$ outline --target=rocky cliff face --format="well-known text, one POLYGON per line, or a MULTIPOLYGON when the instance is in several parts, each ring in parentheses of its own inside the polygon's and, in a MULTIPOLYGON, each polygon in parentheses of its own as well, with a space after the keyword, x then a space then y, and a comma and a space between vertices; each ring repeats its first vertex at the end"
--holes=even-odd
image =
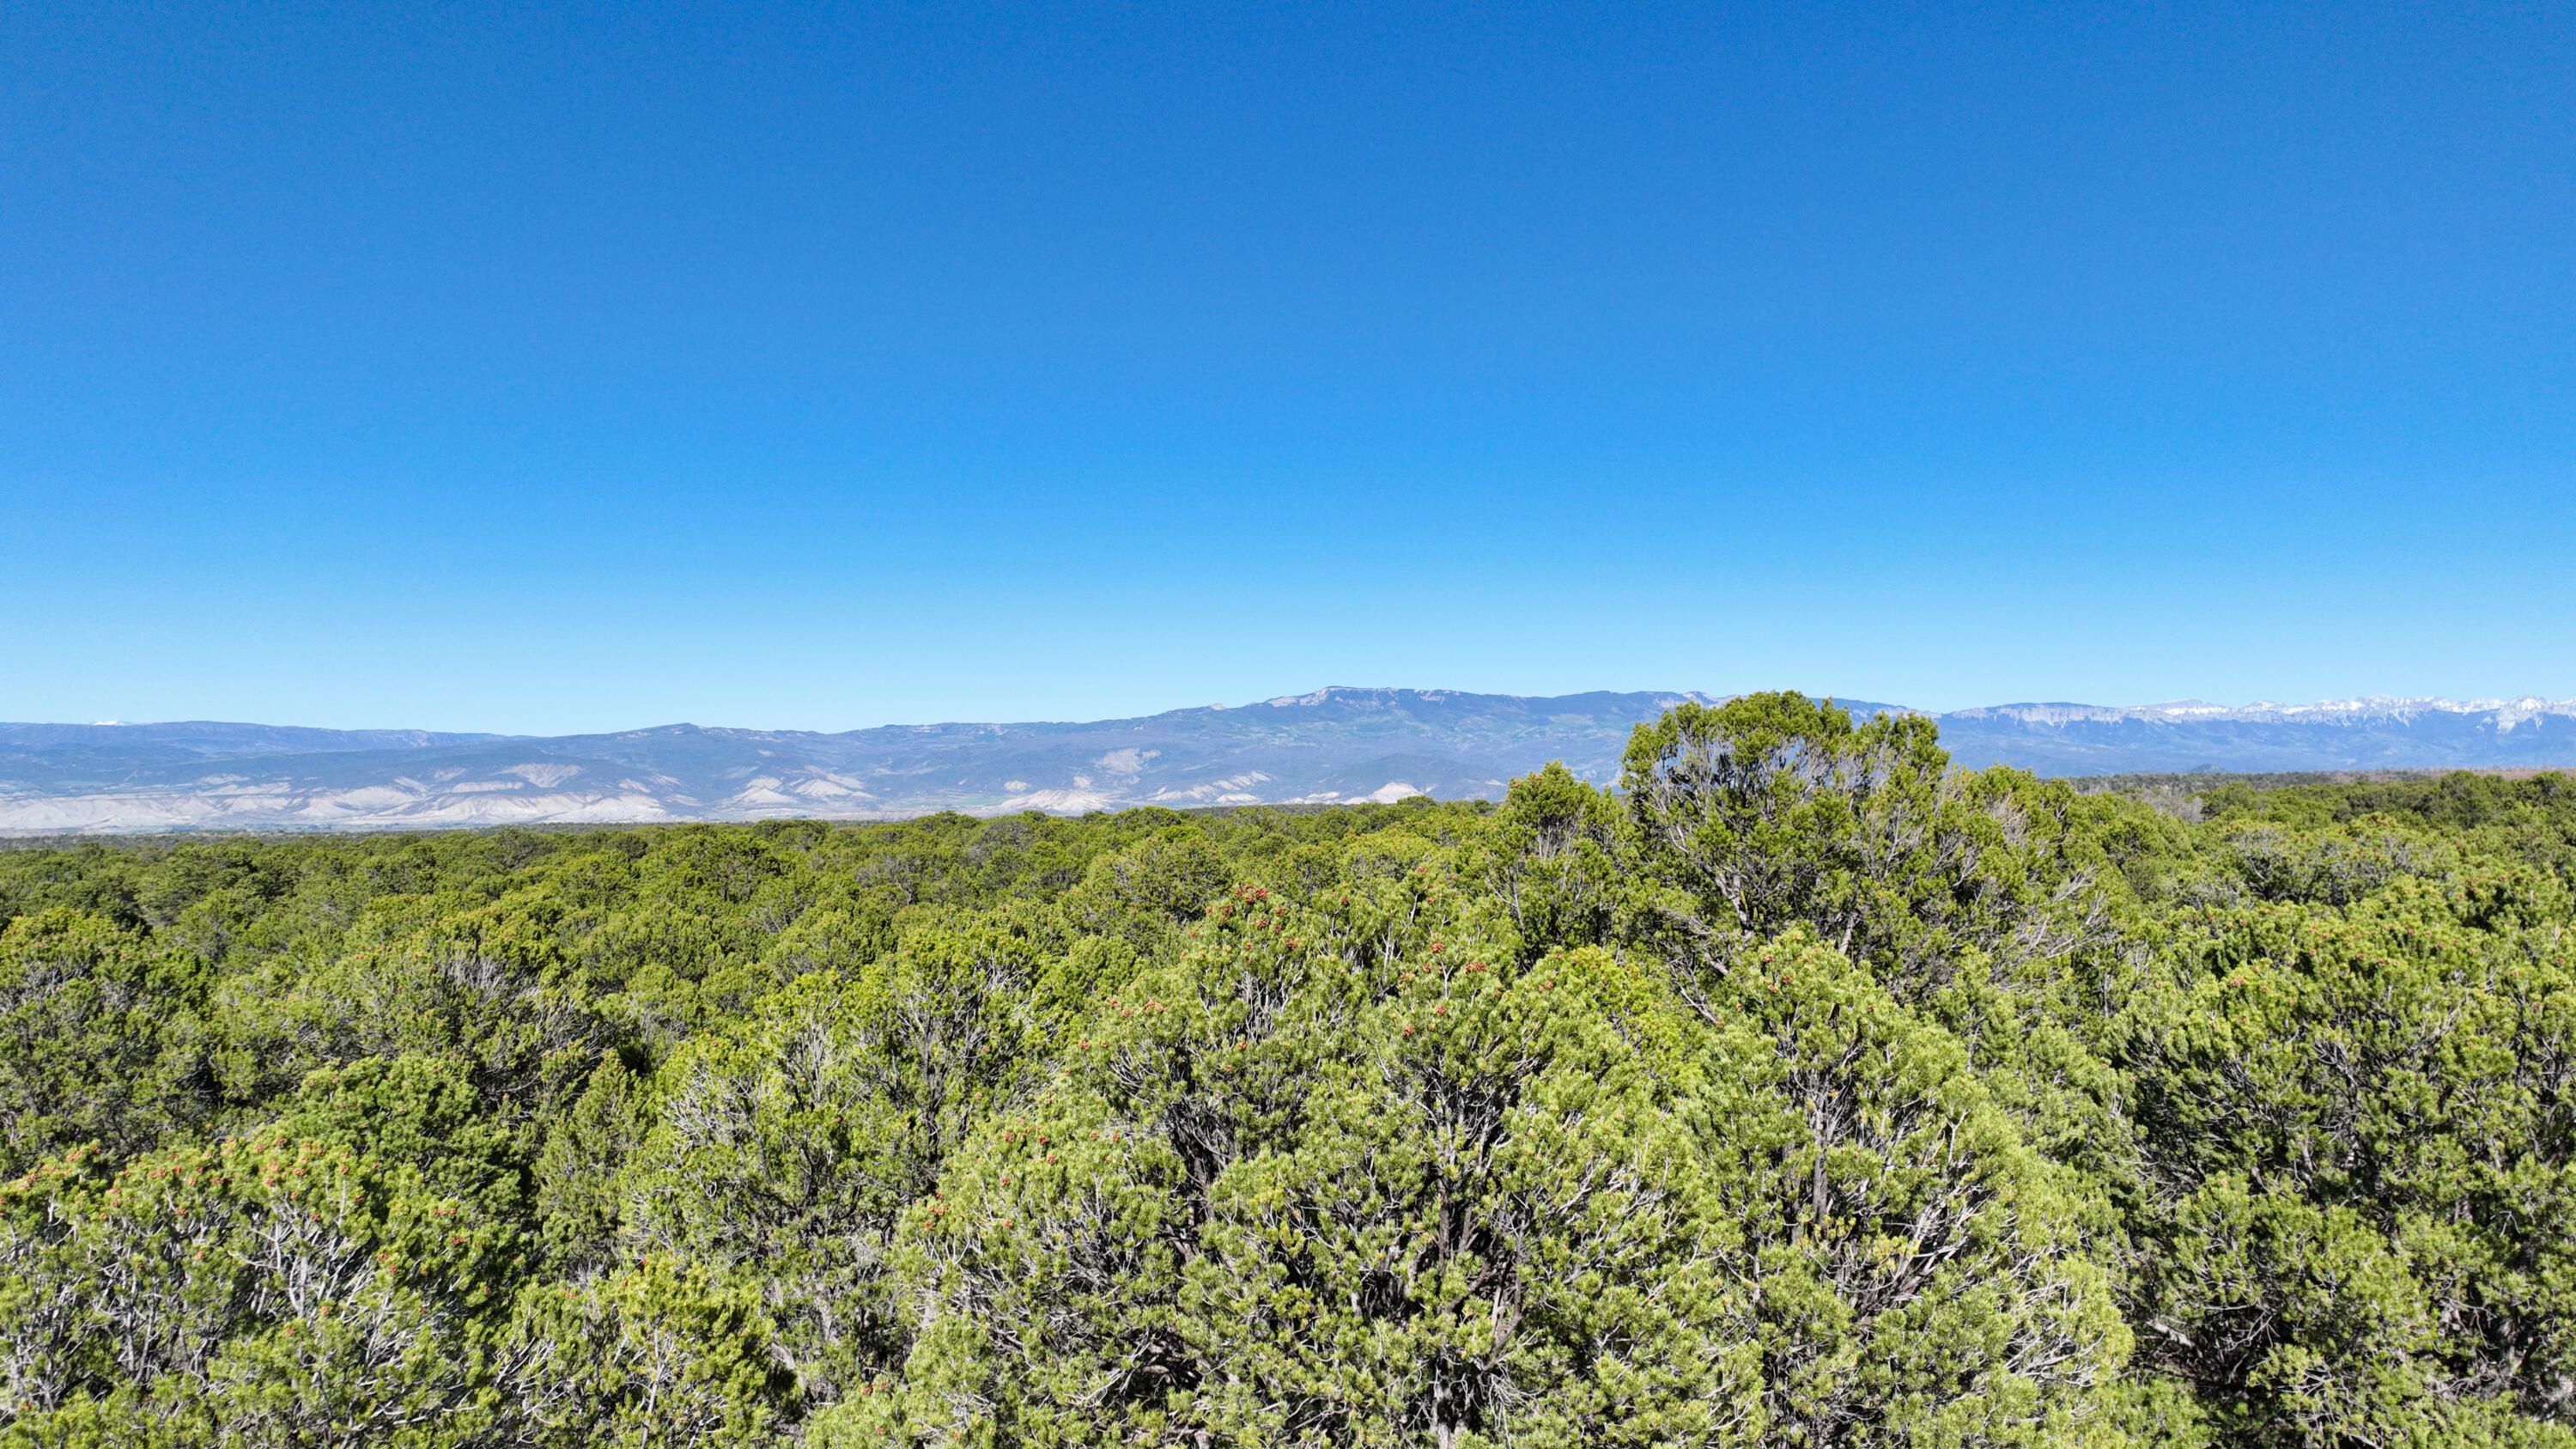
MULTIPOLYGON (((539 738, 231 725, 0 725, 0 831, 43 832, 272 827, 365 828, 796 817, 881 818, 952 809, 981 814, 1177 806, 1499 796, 1507 780, 1559 758, 1588 779, 1610 782, 1632 726, 1695 694, 1676 691, 1520 697, 1431 690, 1333 688, 1236 707, 1214 706, 1101 722, 896 726, 834 734, 670 726, 612 734, 539 738)), ((2052 775, 2154 771, 2576 766, 2576 701, 2366 699, 2293 706, 2011 704, 1939 715, 1945 743, 1963 766, 2004 762, 2052 775)), ((1847 700, 1863 714, 1900 707, 1847 700)))

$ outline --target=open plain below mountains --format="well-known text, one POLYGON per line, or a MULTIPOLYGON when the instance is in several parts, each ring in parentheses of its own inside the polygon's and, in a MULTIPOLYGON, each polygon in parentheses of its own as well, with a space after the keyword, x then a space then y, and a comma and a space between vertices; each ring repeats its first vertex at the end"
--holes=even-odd
MULTIPOLYGON (((1091 723, 953 723, 822 733, 670 725, 608 734, 538 737, 191 722, 155 724, 0 724, 0 832, 22 834, 264 828, 357 829, 818 817, 893 818, 941 811, 1074 813, 1148 805, 1181 807, 1499 797, 1507 780, 1557 759, 1593 782, 1612 782, 1632 726, 1681 701, 1713 698, 1689 692, 1604 692, 1534 698, 1428 690, 1335 687, 1239 707, 1211 706, 1091 723)), ((2014 704, 1936 714, 1943 742, 1959 765, 2010 764, 2050 776, 2209 771, 2318 771, 2576 767, 2576 701, 2372 698, 2292 706, 2014 704)), ((1902 706, 1842 700, 1863 715, 1902 706)))

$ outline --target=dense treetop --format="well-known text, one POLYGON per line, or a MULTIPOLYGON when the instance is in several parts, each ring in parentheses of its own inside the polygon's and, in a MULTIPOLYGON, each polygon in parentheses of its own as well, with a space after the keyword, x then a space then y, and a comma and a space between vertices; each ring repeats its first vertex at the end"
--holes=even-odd
POLYGON ((2127 795, 1948 765, 1931 724, 1772 695, 1679 708, 1637 733, 1616 791, 1542 770, 1493 803, 497 833, 104 843, 0 853, 0 1439, 11 1445, 1781 1445, 2576 1445, 2576 787, 2562 775, 2127 795))

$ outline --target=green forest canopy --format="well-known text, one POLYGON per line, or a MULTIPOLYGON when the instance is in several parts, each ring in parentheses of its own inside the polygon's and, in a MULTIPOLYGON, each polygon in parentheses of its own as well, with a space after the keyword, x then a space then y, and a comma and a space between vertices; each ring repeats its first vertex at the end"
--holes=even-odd
POLYGON ((2576 1445, 2576 785, 2563 775, 2209 790, 2183 811, 2004 770, 1952 772, 1926 719, 1870 721, 1786 693, 1678 709, 1639 731, 1612 793, 1550 768, 1493 804, 755 825, 89 845, 0 853, 0 1441, 10 1445, 1914 1445, 2576 1445))

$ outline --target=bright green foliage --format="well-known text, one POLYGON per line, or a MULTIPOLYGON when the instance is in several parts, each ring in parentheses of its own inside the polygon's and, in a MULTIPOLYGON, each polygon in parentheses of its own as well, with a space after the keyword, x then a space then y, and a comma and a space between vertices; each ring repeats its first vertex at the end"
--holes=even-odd
POLYGON ((478 1090, 503 1121, 554 1117, 570 1104, 614 1029, 597 1004, 585 999, 559 947, 560 906, 526 891, 489 903, 452 895, 379 899, 360 910, 343 939, 341 954, 316 968, 283 962, 218 993, 216 1011, 230 1047, 218 1056, 218 1075, 234 1097, 257 1097, 332 1063, 409 1053, 466 1056, 478 1090))
POLYGON ((2564 877, 2576 864, 2576 775, 2553 770, 2518 780, 2457 770, 2438 779, 2381 781, 2336 785, 2299 785, 2260 791, 2238 784, 2212 791, 2205 804, 2210 816, 2232 824, 2262 821, 2310 829, 2369 821, 2433 832, 2479 854, 2531 863, 2564 877))
POLYGON ((1108 1001, 1072 1045, 1063 1071, 1021 1111, 995 1120, 912 1221, 910 1274, 923 1296, 924 1333, 905 1410, 918 1433, 961 1430, 1007 1443, 1708 1443, 1744 1441, 1759 1423, 1742 1306, 1721 1276, 1728 1226, 1700 1208, 1706 1193, 1658 1072, 1622 1011, 1657 998, 1600 955, 1553 958, 1521 971, 1495 942, 1441 908, 1445 884, 1414 874, 1299 908, 1251 886, 1215 908, 1178 962, 1108 1001))
POLYGON ((2084 844, 2069 825, 2072 796, 2008 770, 1952 775, 1927 717, 1882 715, 1855 726, 1845 711, 1792 694, 1750 695, 1713 708, 1684 703, 1636 734, 1623 781, 1638 823, 1642 856, 1675 890, 1660 909, 1681 951, 1721 965, 1796 925, 1864 965, 1903 1000, 1918 1001, 1965 975, 2011 978, 2087 945, 2096 923, 2080 910, 2091 885, 2084 844))
POLYGON ((1785 946, 1729 992, 1724 1030, 1704 1030, 1654 977, 1641 978, 1597 950, 1546 956, 1524 968, 1436 898, 1360 890, 1300 910, 1252 886, 1210 916, 1179 969, 1141 980, 1095 1019, 1031 1111, 999 1120, 913 1220, 926 1330, 911 1368, 906 1428, 1008 1442, 1622 1443, 2039 1442, 2106 1433, 2097 1401, 2127 1346, 2104 1274, 2082 1258, 2069 1186, 1985 1100, 1958 1047, 1826 950, 1785 946))
POLYGON ((1063 906, 1074 924, 1090 934, 1123 936, 1148 949, 1168 944, 1170 927, 1194 919, 1228 884, 1232 873, 1228 864, 1199 831, 1177 826, 1165 829, 1129 851, 1094 859, 1081 884, 1066 894, 1063 906))
POLYGON ((480 1392, 484 1359, 510 1283, 527 1264, 518 1175, 503 1159, 506 1134, 475 1119, 473 1098, 450 1063, 403 1057, 314 1075, 278 1121, 244 1137, 156 1152, 113 1169, 97 1151, 77 1148, 0 1190, 0 1260, 9 1275, 0 1289, 7 1399, 21 1416, 96 1404, 161 1420, 213 1424, 229 1443, 428 1444, 491 1413, 480 1392))
POLYGON ((2084 1210, 2073 1176, 2030 1150, 2012 1119, 1993 1105, 1958 1042, 1837 954, 1795 934, 1744 958, 1720 984, 1708 1090, 1688 1109, 1720 1217, 1741 1225, 1754 1279, 1766 1395, 1778 1443, 2041 1443, 2108 1440, 2101 1399, 2128 1351, 2107 1274, 2084 1254, 2084 1210))
POLYGON ((575 1272, 599 1266, 613 1257, 614 1240, 620 1224, 624 1174, 637 1148, 653 1124, 648 1083, 614 1057, 599 1063, 572 1109, 548 1125, 546 1139, 534 1165, 535 1197, 545 1260, 557 1271, 575 1272))
POLYGON ((154 842, 0 854, 0 1447, 328 1446, 572 1449, 577 1446, 1578 1445, 2576 1448, 2576 913, 2564 778, 2088 795, 2009 771, 1951 771, 1930 726, 1771 694, 1679 709, 1638 733, 1618 792, 1550 766, 1482 804, 573 831, 154 842))
POLYGON ((2138 1005, 2124 1054, 2136 1069, 2162 1210, 2159 1250, 2143 1288, 2158 1356, 2203 1385, 2224 1418, 2249 1437, 2298 1445, 2451 1437, 2531 1442, 2543 1423, 2564 1426, 2576 1373, 2576 1087, 2576 951, 2565 884, 2517 867, 2441 882, 2401 879, 2345 911, 2301 905, 2252 906, 2210 917, 2191 937, 2173 985, 2138 1005))
POLYGON ((1634 850, 1626 812, 1615 798, 1584 784, 1559 762, 1513 782, 1487 836, 1481 883, 1507 913, 1528 960, 1549 950, 1615 943, 1649 909, 1633 871, 1634 850))
POLYGON ((6 923, 0 934, 0 1171, 17 1172, 66 1147, 95 1139, 123 1151, 137 1150, 197 1115, 190 1077, 195 1066, 191 1010, 199 986, 190 961, 169 956, 102 919, 60 907, 6 923))
POLYGON ((744 1026, 693 1041, 666 1067, 657 1124, 623 1179, 626 1243, 644 1256, 703 1265, 733 1281, 755 1283, 778 1330, 776 1356, 814 1403, 830 1403, 902 1361, 910 1337, 886 1282, 891 1235, 899 1210, 928 1193, 945 1160, 1020 1075, 1031 1045, 1025 1020, 1032 968, 1026 940, 980 924, 926 926, 853 982, 828 972, 805 977, 765 1001, 744 1026))
POLYGON ((1713 709, 1687 703, 1638 733, 1628 752, 1626 784, 1637 839, 1632 855, 1661 894, 1635 916, 1638 941, 1667 958, 1683 988, 1706 1008, 1751 953, 1766 951, 1782 932, 1800 929, 1859 963, 1898 1001, 1928 1013, 1964 1043, 1993 1095, 2045 1151, 2086 1171, 2098 1196, 2117 1194, 2130 1157, 2115 1076, 2099 1058, 2100 1031, 2134 967, 2118 946, 2103 878, 2112 874, 2103 851, 2081 832, 2086 814, 2069 791, 2009 770, 1948 774, 1929 719, 1883 715, 1856 726, 1842 710, 1792 694, 1746 696, 1713 709))
POLYGON ((771 1327, 749 1286, 722 1287, 704 1267, 677 1271, 665 1259, 645 1258, 629 1269, 583 1281, 534 1285, 524 1294, 505 1351, 509 1363, 499 1381, 512 1415, 507 1442, 557 1449, 709 1449, 765 1443, 789 1384, 776 1365, 771 1327))

